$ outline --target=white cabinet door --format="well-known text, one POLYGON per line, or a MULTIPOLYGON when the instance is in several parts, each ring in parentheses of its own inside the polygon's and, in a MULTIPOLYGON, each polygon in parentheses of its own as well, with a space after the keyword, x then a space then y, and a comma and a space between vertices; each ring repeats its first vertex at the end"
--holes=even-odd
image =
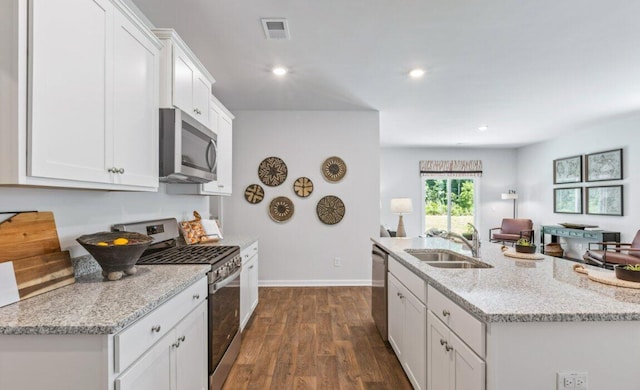
POLYGON ((176 359, 177 367, 176 372, 178 390, 208 390, 208 368, 207 351, 208 347, 207 322, 207 302, 201 304, 176 327, 176 333, 179 345, 176 349, 176 359))
POLYGON ((390 273, 388 273, 388 339, 400 362, 403 361, 402 351, 404 331, 404 306, 402 298, 401 285, 399 281, 390 273))
POLYGON ((427 336, 426 306, 421 302, 411 293, 405 288, 403 301, 405 311, 404 322, 404 338, 405 342, 403 349, 404 367, 415 389, 426 390, 427 365, 426 361, 427 349, 426 335, 427 336))
POLYGON ((195 111, 197 119, 207 127, 211 127, 209 105, 212 85, 200 72, 196 72, 193 84, 193 107, 195 111))
POLYGON ((119 377, 115 382, 115 386, 116 390, 172 390, 176 389, 175 380, 175 355, 173 351, 173 344, 176 337, 174 331, 169 332, 151 348, 136 362, 119 377))
POLYGON ((217 174, 218 178, 217 183, 219 193, 224 194, 231 195, 232 191, 232 120, 225 115, 220 115, 218 138, 218 161, 217 174))
POLYGON ((243 331, 258 303, 258 254, 246 253, 252 248, 248 248, 243 251, 242 255, 243 259, 249 254, 250 260, 243 262, 240 278, 241 293, 241 305, 240 309, 241 329, 243 331))
POLYGON ((452 332, 448 343, 453 347, 452 354, 452 366, 453 385, 452 390, 485 390, 485 362, 480 358, 452 332))
POLYGON ((449 330, 431 311, 428 311, 427 317, 427 390, 449 390, 451 387, 451 377, 450 373, 451 359, 451 354, 447 351, 449 330))
POLYGON ((113 155, 113 168, 120 169, 122 173, 114 174, 114 181, 118 184, 158 187, 158 79, 159 50, 123 14, 115 13, 114 48, 114 64, 113 155))
POLYGON ((28 176, 106 183, 111 182, 111 176, 107 169, 112 161, 105 148, 111 114, 111 102, 108 98, 108 88, 114 83, 107 56, 112 47, 111 26, 114 7, 106 0, 86 1, 82 0, 33 0, 30 4, 31 19, 30 64, 30 105, 31 119, 29 127, 29 159, 28 176))
POLYGON ((174 45, 173 62, 173 104, 189 114, 195 117, 195 113, 193 105, 193 81, 195 77, 194 70, 188 57, 177 45, 174 45))

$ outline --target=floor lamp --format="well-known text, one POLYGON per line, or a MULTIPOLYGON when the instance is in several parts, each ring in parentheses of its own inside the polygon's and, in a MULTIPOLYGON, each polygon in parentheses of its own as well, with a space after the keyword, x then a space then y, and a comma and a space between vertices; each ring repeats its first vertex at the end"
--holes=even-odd
POLYGON ((508 190, 508 193, 502 193, 500 197, 504 200, 513 200, 513 218, 515 219, 517 215, 516 210, 516 201, 518 198, 518 196, 514 189, 513 191, 512 189, 508 190))
POLYGON ((397 229, 396 233, 396 237, 406 237, 406 234, 403 221, 403 214, 411 213, 413 211, 412 206, 412 202, 410 198, 391 198, 390 212, 395 214, 399 214, 399 220, 397 229))

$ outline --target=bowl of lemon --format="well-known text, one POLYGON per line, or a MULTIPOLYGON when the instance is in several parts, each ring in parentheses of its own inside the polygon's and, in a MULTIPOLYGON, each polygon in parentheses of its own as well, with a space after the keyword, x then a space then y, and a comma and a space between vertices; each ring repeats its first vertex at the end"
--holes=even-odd
POLYGON ((153 241, 151 237, 139 233, 131 232, 99 232, 78 237, 76 241, 88 251, 98 263, 102 269, 102 275, 109 280, 117 280, 121 279, 123 275, 130 275, 135 274, 137 270, 135 265, 142 254, 153 241))

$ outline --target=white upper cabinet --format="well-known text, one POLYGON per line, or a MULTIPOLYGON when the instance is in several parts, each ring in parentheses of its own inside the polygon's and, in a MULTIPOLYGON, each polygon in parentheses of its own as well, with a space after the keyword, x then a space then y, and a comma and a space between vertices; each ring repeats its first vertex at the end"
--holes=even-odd
POLYGON ((0 88, 11 103, 0 106, 0 116, 7 119, 0 122, 0 152, 0 183, 102 189, 156 191, 158 186, 158 95, 160 42, 120 0, 37 0, 25 1, 13 0, 0 3, 1 23, 11 31, 0 36, 0 46, 9 49, 0 57, 0 68, 9 70, 0 80, 0 88))
POLYGON ((173 29, 154 29, 153 31, 164 44, 160 69, 161 78, 160 89, 160 106, 164 108, 179 108, 209 128, 212 127, 210 116, 210 105, 209 98, 211 94, 211 88, 215 80, 173 29))

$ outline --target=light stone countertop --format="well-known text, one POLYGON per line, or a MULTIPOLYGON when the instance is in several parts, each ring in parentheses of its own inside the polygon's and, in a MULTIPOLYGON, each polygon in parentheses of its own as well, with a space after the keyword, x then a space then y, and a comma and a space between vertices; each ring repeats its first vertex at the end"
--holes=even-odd
POLYGON ((240 250, 244 250, 258 240, 256 237, 240 235, 223 235, 223 239, 215 243, 209 244, 203 244, 206 245, 233 246, 240 246, 240 250))
MULTIPOLYGON (((485 322, 550 322, 573 321, 640 321, 640 289, 634 289, 610 286, 589 280, 586 276, 572 271, 576 262, 547 256, 542 260, 524 260, 503 256, 501 245, 483 242, 480 251, 480 260, 495 267, 487 269, 444 269, 432 267, 403 251, 410 248, 447 249, 470 256, 470 252, 463 245, 439 238, 373 238, 374 242, 382 246, 397 260, 441 292, 485 322)), ((585 265, 589 269, 603 270, 585 265)))
POLYGON ((152 265, 138 267, 137 273, 117 281, 104 281, 100 272, 82 276, 73 284, 0 308, 0 335, 53 334, 114 334, 131 324, 206 275, 210 269, 210 265, 152 265))

